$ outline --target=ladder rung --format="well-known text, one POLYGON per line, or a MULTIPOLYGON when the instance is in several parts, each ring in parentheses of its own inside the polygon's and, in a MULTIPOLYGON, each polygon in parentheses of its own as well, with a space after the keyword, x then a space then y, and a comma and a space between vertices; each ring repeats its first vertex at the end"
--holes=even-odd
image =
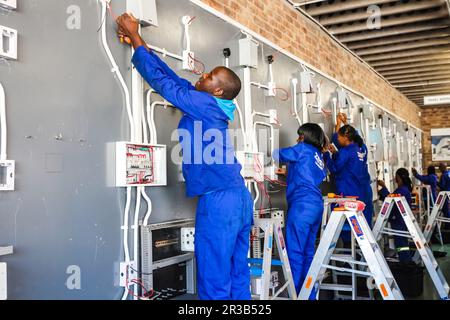
POLYGON ((450 218, 446 218, 440 217, 441 218, 437 218, 436 221, 438 221, 446 223, 450 223, 450 218))
POLYGON ((333 284, 321 284, 319 288, 321 289, 319 290, 335 291, 339 291, 352 292, 353 290, 352 286, 351 285, 333 284))
POLYGON ((322 267, 324 267, 328 269, 336 270, 338 271, 363 275, 368 276, 372 276, 372 274, 371 273, 358 270, 355 269, 343 268, 330 265, 322 265, 322 267))
POLYGON ((380 232, 381 234, 397 236, 402 237, 408 238, 412 239, 412 236, 408 233, 401 233, 398 231, 387 231, 383 230, 380 232))
POLYGON ((342 262, 364 266, 368 266, 369 265, 365 262, 358 261, 353 259, 351 256, 345 255, 332 255, 330 259, 330 260, 342 262))

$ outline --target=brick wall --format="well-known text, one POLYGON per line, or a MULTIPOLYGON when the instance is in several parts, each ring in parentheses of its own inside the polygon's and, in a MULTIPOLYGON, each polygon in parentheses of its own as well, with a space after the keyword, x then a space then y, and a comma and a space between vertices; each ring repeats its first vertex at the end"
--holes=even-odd
POLYGON ((398 91, 388 84, 368 67, 333 41, 324 31, 299 12, 293 9, 286 0, 201 0, 206 4, 223 13, 261 35, 310 64, 335 78, 355 90, 360 92, 370 99, 415 125, 421 128, 421 120, 418 114, 419 108, 398 91))
POLYGON ((424 168, 430 165, 439 165, 435 162, 432 162, 431 145, 431 129, 446 128, 450 128, 450 107, 425 107, 422 111, 422 124, 424 132, 423 137, 424 168))

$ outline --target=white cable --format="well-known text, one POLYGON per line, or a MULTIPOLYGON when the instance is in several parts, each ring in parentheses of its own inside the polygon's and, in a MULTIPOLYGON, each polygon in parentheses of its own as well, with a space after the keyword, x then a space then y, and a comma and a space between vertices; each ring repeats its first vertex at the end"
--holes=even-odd
MULTIPOLYGON (((143 188, 144 187, 140 186, 136 188, 136 202, 134 216, 133 237, 133 256, 134 264, 138 262, 138 237, 139 227, 138 229, 139 223, 139 215, 141 203, 141 196, 143 188)), ((136 284, 135 283, 134 288, 135 292, 137 292, 138 285, 136 284)), ((137 300, 136 294, 133 300, 137 300)), ((137 267, 136 265, 135 268, 137 267)))
POLYGON ((293 107, 295 116, 299 124, 300 127, 302 124, 300 117, 298 113, 297 102, 298 104, 297 90, 297 86, 298 82, 297 78, 293 78, 292 81, 293 99, 293 107))
POLYGON ((256 192, 254 202, 254 210, 256 210, 256 205, 259 199, 260 195, 259 187, 257 182, 253 182, 253 185, 255 189, 255 194, 256 192))
POLYGON ((102 6, 102 19, 101 34, 102 44, 108 58, 112 66, 111 71, 116 74, 124 93, 127 113, 130 126, 131 136, 131 140, 134 141, 134 135, 135 129, 132 115, 130 97, 130 93, 118 66, 112 54, 107 42, 106 33, 107 8, 111 0, 98 0, 102 6))
POLYGON ((182 18, 182 22, 184 25, 184 30, 186 41, 186 50, 189 52, 191 52, 191 42, 189 32, 189 26, 192 19, 190 16, 185 16, 182 18))
POLYGON ((147 194, 145 190, 145 188, 143 188, 141 193, 143 197, 147 203, 147 212, 144 219, 143 224, 145 226, 149 225, 148 224, 148 222, 152 212, 152 202, 148 195, 147 194))
POLYGON ((0 117, 1 139, 0 160, 6 160, 7 158, 7 131, 6 112, 6 103, 5 92, 3 87, 1 83, 0 84, 0 117))

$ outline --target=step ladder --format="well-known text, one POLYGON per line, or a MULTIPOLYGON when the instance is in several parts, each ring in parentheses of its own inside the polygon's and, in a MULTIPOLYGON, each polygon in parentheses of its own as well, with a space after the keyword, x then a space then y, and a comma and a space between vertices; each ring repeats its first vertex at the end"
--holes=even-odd
POLYGON ((424 232, 424 236, 427 242, 429 243, 435 228, 437 227, 441 245, 443 245, 443 242, 440 228, 442 223, 450 223, 450 218, 445 217, 442 210, 444 205, 445 201, 446 200, 450 202, 450 191, 444 191, 439 193, 432 211, 425 227, 424 232))
MULTIPOLYGON (((344 209, 338 208, 333 211, 320 242, 304 284, 298 297, 299 300, 308 300, 313 290, 327 290, 328 284, 322 284, 325 274, 328 269, 370 277, 374 280, 376 286, 380 291, 384 300, 404 300, 403 296, 378 245, 366 220, 362 212, 363 209, 354 209, 352 204, 357 201, 352 202, 346 202, 344 209), (362 257, 365 261, 359 261, 347 256, 342 257, 338 255, 333 255, 345 221, 348 221, 354 236, 360 248, 362 257), (338 267, 329 264, 330 261, 339 261, 360 266, 368 271, 338 267)), ((350 289, 342 287, 342 291, 350 289)))
POLYGON ((257 218, 254 221, 254 227, 259 228, 264 234, 263 258, 252 258, 248 259, 250 266, 252 281, 252 285, 255 281, 260 279, 258 289, 259 293, 256 297, 260 300, 274 300, 278 298, 280 294, 287 289, 289 299, 296 300, 297 296, 290 266, 285 242, 282 230, 282 218, 263 219, 257 218), (285 281, 284 285, 270 296, 270 294, 272 275, 272 266, 281 266, 285 281), (272 259, 274 239, 279 255, 279 260, 272 259))
POLYGON ((417 249, 417 252, 413 260, 417 262, 420 257, 424 264, 441 299, 447 300, 449 295, 449 286, 428 244, 426 239, 419 226, 405 198, 395 196, 389 197, 388 195, 383 204, 381 210, 373 230, 373 234, 377 242, 380 241, 383 235, 391 235, 409 238, 412 239, 417 249), (387 227, 388 220, 394 206, 396 205, 406 225, 408 231, 395 230, 387 227))
POLYGON ((434 205, 434 201, 431 190, 431 186, 427 185, 420 185, 415 187, 419 188, 418 189, 419 191, 419 225, 422 226, 424 225, 425 218, 426 216, 426 221, 428 221, 430 217, 433 205, 434 205), (426 195, 425 200, 423 195, 423 193, 424 195, 424 190, 426 191, 426 195), (426 201, 426 208, 424 208, 424 204, 426 201))
MULTIPOLYGON (((350 296, 341 294, 338 292, 352 292, 351 299, 354 300, 360 300, 365 298, 357 296, 357 277, 362 277, 362 275, 357 275, 354 273, 341 272, 334 270, 330 270, 333 283, 322 284, 322 290, 334 291, 334 299, 348 299, 350 296), (351 285, 346 285, 338 284, 338 276, 351 276, 351 285)), ((322 238, 324 232, 329 218, 332 212, 332 205, 335 204, 337 205, 345 203, 347 201, 355 201, 356 197, 349 198, 339 197, 334 194, 330 194, 323 197, 324 203, 324 207, 321 227, 320 238, 322 238)), ((353 233, 351 235, 351 248, 336 248, 334 257, 347 258, 349 257, 355 259, 359 256, 361 256, 361 251, 356 248, 356 242, 353 233)), ((373 298, 373 290, 369 288, 369 299, 373 298)), ((332 265, 336 267, 336 260, 331 260, 332 265)), ((358 267, 354 264, 350 264, 351 268, 354 269, 358 267)))

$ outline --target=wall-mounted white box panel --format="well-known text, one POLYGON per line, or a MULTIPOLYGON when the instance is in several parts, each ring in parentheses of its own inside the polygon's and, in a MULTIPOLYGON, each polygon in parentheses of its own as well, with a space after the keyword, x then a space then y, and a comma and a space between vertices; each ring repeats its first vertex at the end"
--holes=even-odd
POLYGON ((15 161, 13 160, 0 160, 0 191, 13 191, 15 188, 15 161))
POLYGON ((167 182, 166 145, 157 145, 137 144, 129 142, 116 142, 116 187, 143 186, 166 186, 167 182))
POLYGON ((3 7, 8 9, 13 10, 17 9, 17 1, 15 0, 0 0, 0 7, 3 7))
POLYGON ((7 298, 7 264, 5 263, 0 263, 0 300, 6 300, 7 298))
POLYGON ((239 40, 239 65, 253 68, 257 68, 258 66, 258 44, 250 38, 244 38, 239 40))
POLYGON ((17 60, 17 51, 18 35, 17 30, 3 26, 0 26, 0 57, 2 57, 8 59, 17 60))
POLYGON ((245 179, 253 179, 259 182, 264 181, 264 154, 262 153, 247 152, 241 151, 236 151, 236 157, 242 167, 241 174, 245 179))
POLYGON ((181 228, 181 250, 185 252, 194 252, 195 250, 195 228, 191 227, 183 227, 185 228, 181 228))
POLYGON ((134 17, 140 20, 141 25, 145 27, 150 26, 158 26, 158 22, 156 6, 155 0, 127 0, 127 12, 132 13, 134 17))

